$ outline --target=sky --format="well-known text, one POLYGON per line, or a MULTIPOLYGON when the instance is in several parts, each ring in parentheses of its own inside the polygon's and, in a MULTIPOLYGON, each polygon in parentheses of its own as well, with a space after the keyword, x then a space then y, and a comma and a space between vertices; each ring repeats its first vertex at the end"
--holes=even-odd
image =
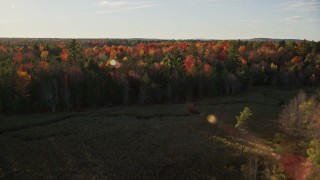
POLYGON ((0 37, 43 38, 148 38, 171 39, 244 39, 264 37, 269 38, 280 38, 303 39, 320 41, 320 0, 160 0, 39 0, 0 0, 0 37))

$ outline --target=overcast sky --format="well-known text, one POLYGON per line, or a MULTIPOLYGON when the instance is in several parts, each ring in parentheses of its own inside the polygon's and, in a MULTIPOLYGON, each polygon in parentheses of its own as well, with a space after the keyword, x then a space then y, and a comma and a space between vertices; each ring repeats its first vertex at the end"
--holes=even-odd
POLYGON ((34 37, 67 38, 151 38, 174 39, 192 39, 196 38, 219 39, 242 39, 259 37, 280 38, 295 38, 320 41, 320 0, 160 0, 41 0, 0 0, 0 37, 34 37))

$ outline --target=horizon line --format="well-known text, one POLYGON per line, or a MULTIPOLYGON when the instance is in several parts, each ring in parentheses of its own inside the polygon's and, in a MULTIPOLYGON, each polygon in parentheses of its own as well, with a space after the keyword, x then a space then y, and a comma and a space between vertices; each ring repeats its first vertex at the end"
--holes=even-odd
MULTIPOLYGON (((188 38, 190 39, 184 38, 160 38, 143 38, 139 37, 127 38, 121 38, 117 37, 113 38, 108 37, 104 38, 99 37, 95 38, 91 37, 0 37, 0 39, 68 39, 79 39, 77 40, 85 39, 94 40, 109 39, 113 40, 111 39, 118 40, 116 39, 123 40, 132 40, 136 39, 143 40, 156 40, 173 41, 171 40, 178 41, 197 40, 204 41, 227 40, 225 41, 240 40, 260 40, 258 39, 264 40, 262 39, 271 40, 287 40, 302 41, 306 40, 307 41, 313 41, 317 42, 318 41, 316 40, 311 40, 304 38, 305 39, 297 38, 275 38, 265 37, 245 38, 241 38, 225 39, 205 38, 188 38)), ((318 40, 319 43, 320 41, 320 40, 318 40)))

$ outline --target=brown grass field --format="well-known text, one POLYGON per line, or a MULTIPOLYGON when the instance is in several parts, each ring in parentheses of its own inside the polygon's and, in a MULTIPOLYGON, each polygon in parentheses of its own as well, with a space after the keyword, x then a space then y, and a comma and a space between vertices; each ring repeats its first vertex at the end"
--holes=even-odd
MULTIPOLYGON (((248 156, 257 156, 267 162, 277 162, 277 152, 275 152, 272 140, 275 133, 279 132, 278 115, 282 108, 278 103, 282 101, 286 103, 296 94, 297 90, 288 90, 269 87, 256 87, 243 94, 235 96, 228 96, 202 100, 194 103, 201 115, 192 115, 188 112, 185 104, 176 104, 144 106, 120 106, 80 112, 70 112, 66 113, 0 116, 0 179, 241 179, 241 165, 246 164, 248 156), (248 125, 248 131, 244 134, 239 132, 234 128, 236 117, 246 105, 253 111, 253 116, 248 125), (206 118, 210 113, 218 119, 215 123, 209 123, 206 118)), ((305 91, 313 91, 312 88, 305 91)))

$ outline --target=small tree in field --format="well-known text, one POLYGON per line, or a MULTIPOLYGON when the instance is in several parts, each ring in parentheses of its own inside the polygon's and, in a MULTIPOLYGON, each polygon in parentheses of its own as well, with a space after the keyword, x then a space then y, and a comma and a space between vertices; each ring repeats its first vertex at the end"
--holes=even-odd
MULTIPOLYGON (((240 135, 243 136, 243 134, 244 134, 247 127, 247 122, 250 118, 252 115, 252 111, 247 107, 246 106, 242 112, 241 111, 239 116, 236 116, 237 122, 235 126, 235 128, 239 129, 240 131, 240 135)), ((241 148, 241 154, 245 153, 244 152, 244 149, 245 147, 242 143, 241 148)))
POLYGON ((239 113, 241 114, 238 116, 236 116, 236 118, 237 122, 235 126, 237 129, 244 130, 246 127, 248 119, 249 120, 253 113, 252 112, 248 107, 245 107, 243 111, 239 113))

